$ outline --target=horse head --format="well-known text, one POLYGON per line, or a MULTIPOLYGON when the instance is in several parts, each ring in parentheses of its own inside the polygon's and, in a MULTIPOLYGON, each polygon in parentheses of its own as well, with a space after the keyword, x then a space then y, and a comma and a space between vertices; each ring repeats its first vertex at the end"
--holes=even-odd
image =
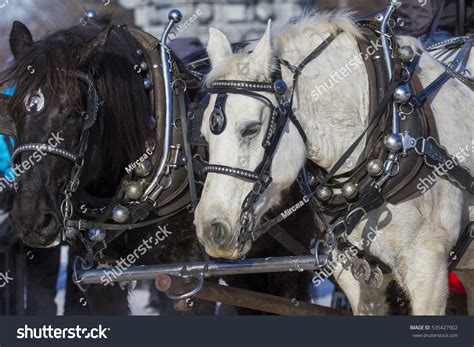
MULTIPOLYGON (((200 202, 197 207, 195 216, 198 238, 211 256, 225 258, 239 258, 251 249, 251 240, 240 240, 242 225, 242 209, 251 191, 255 188, 253 180, 248 178, 261 169, 262 165, 266 158, 268 149, 263 144, 274 129, 270 123, 274 121, 279 122, 283 115, 279 114, 273 119, 277 102, 275 94, 261 89, 251 96, 239 93, 212 93, 209 104, 204 114, 201 131, 209 144, 209 161, 212 166, 223 168, 220 172, 212 171, 208 172, 200 202), (228 175, 236 171, 238 175, 228 175), (226 169, 227 175, 222 174, 226 169)), ((216 85, 215 81, 235 81, 243 81, 246 86, 256 81, 255 88, 259 88, 260 83, 269 85, 274 69, 275 57, 272 46, 271 35, 271 22, 269 22, 265 34, 257 44, 244 52, 233 54, 230 43, 224 34, 211 28, 208 51, 213 68, 207 79, 208 86, 216 85)), ((294 125, 289 121, 284 127, 284 131, 272 156, 268 173, 271 178, 271 183, 258 197, 253 205, 253 214, 257 224, 265 212, 278 204, 283 191, 291 186, 305 160, 305 145, 294 125)))
POLYGON ((108 23, 96 20, 54 33, 34 43, 31 33, 23 23, 14 22, 10 37, 10 47, 15 59, 13 65, 4 73, 0 84, 16 85, 15 92, 8 105, 8 113, 14 121, 16 141, 13 162, 17 188, 11 217, 14 231, 28 245, 34 247, 50 247, 58 244, 64 216, 62 204, 67 185, 78 183, 71 178, 75 166, 81 166, 82 174, 78 190, 93 192, 102 197, 112 197, 123 173, 124 166, 145 152, 145 142, 151 133, 148 122, 151 111, 142 78, 135 71, 137 43, 126 29, 113 27, 108 23), (85 129, 90 130, 85 137, 85 129), (123 84, 123 88, 116 87, 123 84))

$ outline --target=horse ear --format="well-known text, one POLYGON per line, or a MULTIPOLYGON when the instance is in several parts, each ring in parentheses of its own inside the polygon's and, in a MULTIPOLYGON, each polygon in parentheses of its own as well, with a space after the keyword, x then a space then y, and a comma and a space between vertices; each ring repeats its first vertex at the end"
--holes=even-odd
POLYGON ((95 67, 100 64, 101 59, 103 55, 103 51, 113 26, 107 26, 95 37, 78 50, 78 62, 79 68, 88 68, 95 67))
POLYGON ((268 21, 266 30, 263 36, 259 42, 255 47, 250 56, 249 62, 250 64, 249 68, 255 71, 256 74, 261 74, 270 75, 272 70, 273 52, 272 44, 271 39, 271 19, 268 21))
POLYGON ((11 31, 9 40, 10 48, 12 52, 14 57, 16 58, 29 47, 33 44, 33 40, 32 35, 26 25, 18 21, 14 21, 11 31))
POLYGON ((207 51, 212 65, 216 65, 220 61, 221 61, 227 56, 232 54, 232 48, 230 43, 226 36, 220 31, 211 27, 209 30, 209 39, 207 47, 207 51))

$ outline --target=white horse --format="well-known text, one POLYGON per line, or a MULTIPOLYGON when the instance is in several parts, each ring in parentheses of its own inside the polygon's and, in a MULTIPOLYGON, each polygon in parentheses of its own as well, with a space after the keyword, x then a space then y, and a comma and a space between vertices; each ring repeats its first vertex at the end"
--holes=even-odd
MULTIPOLYGON (((279 204, 282 193, 293 183, 306 160, 310 160, 328 170, 368 125, 369 83, 365 65, 354 63, 354 58, 360 54, 356 39, 360 37, 358 27, 346 13, 333 14, 319 14, 281 32, 272 39, 270 22, 262 39, 247 52, 234 54, 225 34, 211 28, 208 50, 213 68, 207 78, 208 83, 218 79, 256 81, 270 81, 276 56, 297 65, 328 36, 342 29, 341 33, 319 57, 304 68, 295 93, 295 114, 302 125, 308 138, 306 145, 294 125, 290 122, 281 139, 271 167, 272 183, 259 200, 256 209, 257 219, 279 204)), ((376 238, 370 245, 368 252, 391 267, 393 276, 409 297, 413 315, 444 315, 448 292, 447 273, 448 255, 468 219, 468 207, 474 204, 473 196, 462 191, 444 179, 439 179, 433 188, 417 198, 396 205, 386 204, 369 214, 351 234, 349 240, 357 245, 363 237, 365 228, 374 223, 378 225, 376 238)), ((242 204, 253 184, 225 175, 209 172, 195 216, 198 237, 210 256, 235 259, 243 256, 251 247, 250 243, 238 245, 239 219, 242 204), (218 243, 211 235, 217 228, 221 237, 218 243)), ((247 170, 254 170, 263 158, 262 140, 269 120, 269 109, 262 103, 243 95, 229 94, 225 108, 227 126, 221 135, 215 135, 209 129, 209 117, 216 99, 213 94, 205 113, 201 131, 209 143, 209 161, 214 164, 241 167, 242 157, 247 161, 247 170)), ((472 111, 474 107, 472 91, 456 79, 450 79, 430 102, 438 126, 440 142, 452 154, 462 153, 464 165, 474 172, 472 111)), ((351 273, 338 267, 334 276, 345 292, 356 314, 387 312, 382 293, 385 288, 374 290, 355 282, 351 273)), ((474 315, 474 245, 472 245, 456 268, 464 270, 460 274, 468 292, 469 313, 474 315)), ((433 57, 425 53, 421 59, 418 70, 421 82, 425 87, 445 70, 433 57)), ((350 170, 357 162, 363 149, 362 144, 352 155, 344 170, 350 170)), ((400 38, 400 45, 421 46, 416 40, 400 38)), ((283 76, 291 91, 292 74, 284 67, 283 76)))

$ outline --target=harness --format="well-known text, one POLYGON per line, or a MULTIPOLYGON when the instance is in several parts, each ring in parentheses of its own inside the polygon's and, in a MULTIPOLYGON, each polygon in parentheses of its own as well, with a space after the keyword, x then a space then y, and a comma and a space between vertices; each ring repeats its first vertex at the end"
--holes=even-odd
MULTIPOLYGON (((346 238, 367 214, 387 202, 396 203, 412 198, 416 192, 416 179, 425 175, 430 169, 454 159, 439 143, 432 112, 426 100, 451 78, 456 78, 472 89, 472 83, 460 73, 465 66, 473 42, 468 41, 442 75, 423 89, 415 71, 423 52, 413 52, 410 47, 398 47, 390 27, 386 33, 379 34, 380 23, 368 20, 359 22, 361 28, 390 42, 389 60, 392 77, 387 79, 387 68, 383 63, 384 52, 376 52, 373 61, 375 73, 367 71, 379 77, 376 93, 376 103, 371 96, 371 113, 368 126, 328 172, 311 164, 303 168, 298 178, 303 196, 311 201, 318 224, 321 230, 320 242, 315 247, 315 253, 331 253, 336 243, 340 250, 353 246, 346 238), (366 136, 366 150, 358 165, 354 169, 342 174, 336 174, 366 136), (333 188, 340 188, 343 194, 333 194, 333 188), (334 216, 328 223, 322 213, 334 216), (394 119, 390 128, 388 119, 394 119)), ((339 33, 330 36, 296 67, 283 59, 278 61, 293 73, 293 87, 290 98, 286 99, 286 84, 278 79, 263 82, 222 80, 214 81, 206 92, 217 95, 210 121, 212 133, 219 136, 225 125, 225 103, 227 94, 239 94, 259 100, 270 109, 271 114, 262 146, 265 150, 262 161, 254 171, 214 164, 205 164, 201 172, 227 175, 255 183, 242 204, 240 219, 240 241, 256 240, 284 219, 280 215, 257 227, 254 206, 260 196, 269 186, 272 180, 270 170, 274 154, 289 119, 294 124, 305 142, 306 136, 291 107, 298 79, 305 65, 314 59, 337 37, 339 33), (257 92, 268 92, 274 95, 276 106, 268 98, 257 92), (213 130, 214 124, 221 125, 213 130)), ((366 261, 370 257, 361 250, 354 274, 355 278, 360 266, 363 279, 380 284, 379 278, 383 272, 390 272, 390 268, 376 259, 379 266, 374 268, 366 261)), ((468 169, 459 164, 446 173, 446 177, 455 182, 461 188, 473 193, 473 178, 468 169)), ((471 239, 463 233, 450 254, 451 268, 455 259, 460 259, 471 239)))
MULTIPOLYGON (((103 121, 102 101, 94 84, 92 75, 76 71, 62 71, 76 78, 87 87, 87 103, 83 114, 83 120, 79 144, 72 150, 52 146, 47 143, 28 143, 17 146, 12 156, 13 161, 18 160, 22 153, 40 150, 46 154, 60 157, 72 163, 70 178, 63 191, 64 197, 60 206, 60 212, 63 218, 62 241, 78 238, 87 251, 84 263, 92 266, 92 258, 126 230, 137 229, 156 224, 188 209, 196 204, 196 197, 189 194, 188 174, 184 166, 187 160, 183 155, 181 143, 185 142, 180 119, 186 119, 185 91, 186 82, 168 48, 152 36, 139 30, 120 27, 124 30, 129 30, 138 43, 137 55, 140 60, 140 72, 146 75, 144 86, 148 91, 155 112, 152 117, 157 139, 162 139, 161 144, 152 144, 153 151, 146 163, 147 167, 142 166, 135 168, 134 172, 125 174, 112 199, 97 198, 78 191, 82 174, 92 128, 103 121), (163 93, 163 72, 165 68, 168 76, 176 78, 168 83, 169 87, 163 93), (86 199, 88 204, 105 206, 101 208, 86 208, 80 199, 86 199), (163 70, 160 55, 164 52, 167 63, 163 70), (163 102, 171 106, 163 113, 163 102), (154 213, 157 217, 149 219, 150 213, 154 213), (176 108, 172 107, 176 100, 178 104, 176 108), (152 163, 156 163, 154 173, 152 163), (81 231, 87 231, 85 235, 81 231)), ((8 133, 15 134, 15 127, 9 116, 5 114, 0 130, 5 127, 8 133)), ((9 100, 5 99, 5 109, 9 100)), ((192 162, 189 166, 192 171, 192 162)))
POLYGON ((271 167, 275 153, 288 122, 291 121, 298 131, 302 139, 306 144, 306 136, 301 125, 295 116, 292 109, 294 92, 300 75, 304 67, 328 47, 331 42, 337 37, 339 33, 331 35, 312 51, 310 55, 297 66, 291 66, 287 61, 279 60, 293 70, 293 87, 289 101, 285 97, 288 90, 286 83, 282 80, 280 70, 275 74, 272 81, 255 82, 245 81, 221 80, 214 81, 207 90, 208 94, 217 94, 216 102, 211 117, 211 131, 217 135, 223 131, 222 127, 217 131, 213 128, 213 124, 225 124, 225 102, 228 94, 237 94, 253 98, 261 102, 270 109, 270 116, 267 129, 261 145, 264 149, 263 159, 253 172, 239 168, 213 164, 206 164, 201 171, 205 174, 212 173, 227 175, 247 181, 253 182, 253 187, 244 200, 241 210, 239 240, 243 242, 250 239, 256 240, 255 227, 256 220, 255 209, 255 204, 272 182, 271 167), (258 92, 272 93, 276 101, 276 105, 266 96, 258 92), (223 119, 218 122, 214 119, 223 119))

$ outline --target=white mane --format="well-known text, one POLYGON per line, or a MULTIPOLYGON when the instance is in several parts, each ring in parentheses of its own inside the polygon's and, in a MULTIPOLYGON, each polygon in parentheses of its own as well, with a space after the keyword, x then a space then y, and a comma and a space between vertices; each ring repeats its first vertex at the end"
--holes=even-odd
MULTIPOLYGON (((327 36, 327 34, 334 34, 338 31, 342 31, 354 38, 359 38, 361 35, 359 28, 352 17, 352 13, 347 11, 331 11, 329 12, 317 12, 309 16, 305 16, 295 24, 287 25, 279 30, 273 37, 272 48, 276 56, 279 56, 285 52, 308 52, 308 46, 301 46, 299 42, 312 42, 317 38, 321 38, 327 36)), ((276 61, 273 60, 266 64, 262 64, 251 71, 244 77, 239 69, 248 63, 249 52, 253 51, 258 42, 249 45, 239 53, 230 55, 216 63, 212 67, 212 69, 205 79, 206 86, 218 79, 244 80, 261 81, 268 79, 271 73, 276 67, 276 61)))

